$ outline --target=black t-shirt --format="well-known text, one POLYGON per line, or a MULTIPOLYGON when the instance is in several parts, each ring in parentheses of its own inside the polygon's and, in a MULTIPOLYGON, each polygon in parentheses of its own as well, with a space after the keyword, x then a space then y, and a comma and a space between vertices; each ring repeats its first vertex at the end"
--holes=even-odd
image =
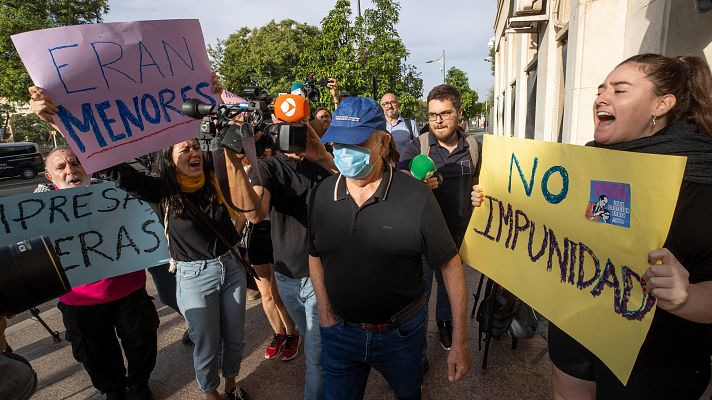
MULTIPOLYGON (((684 181, 681 187, 669 234, 664 246, 672 252, 678 260, 689 272, 689 283, 712 281, 712 216, 708 208, 712 201, 712 185, 701 184, 684 181)), ((701 365, 709 362, 712 351, 712 325, 696 323, 676 316, 657 307, 651 326, 638 358, 636 366, 654 366, 701 365)))
MULTIPOLYGON (((270 205, 271 234, 273 248, 275 271, 293 278, 309 277, 307 251, 307 204, 309 192, 322 180, 331 174, 316 164, 306 160, 299 161, 284 155, 279 155, 266 160, 258 160, 259 169, 261 176, 261 185, 271 193, 270 205)), ((251 181, 256 186, 260 186, 260 180, 254 171, 251 181)))
POLYGON ((313 193, 309 211, 309 255, 320 257, 323 265, 325 286, 333 309, 343 319, 351 322, 372 323, 383 323, 423 295, 422 254, 426 256, 429 264, 438 269, 458 253, 450 235, 439 207, 431 191, 423 183, 386 165, 382 181, 374 195, 359 208, 351 196, 347 194, 345 179, 339 175, 325 180, 313 193))
MULTIPOLYGON (((213 259, 225 253, 230 249, 217 237, 213 229, 200 218, 187 208, 184 216, 177 216, 171 211, 168 222, 170 242, 169 251, 172 258, 179 261, 192 261, 213 259)), ((163 225, 165 211, 162 205, 162 200, 168 196, 166 189, 159 178, 144 175, 127 164, 121 164, 102 171, 98 174, 101 179, 112 181, 119 187, 138 199, 148 202, 156 213, 159 221, 163 225)), ((185 196, 202 211, 207 220, 233 245, 238 242, 239 236, 232 222, 225 206, 215 201, 210 202, 204 197, 202 189, 185 196)))
POLYGON ((428 156, 434 161, 438 172, 442 175, 443 180, 439 187, 433 190, 436 199, 439 204, 452 237, 458 247, 460 246, 468 226, 473 209, 470 198, 472 187, 478 174, 477 165, 473 165, 468 144, 462 134, 458 134, 459 138, 457 146, 452 153, 440 145, 432 133, 428 132, 411 141, 405 148, 400 157, 399 168, 403 170, 408 170, 411 159, 420 153, 420 140, 423 140, 424 135, 428 135, 430 148, 428 156))

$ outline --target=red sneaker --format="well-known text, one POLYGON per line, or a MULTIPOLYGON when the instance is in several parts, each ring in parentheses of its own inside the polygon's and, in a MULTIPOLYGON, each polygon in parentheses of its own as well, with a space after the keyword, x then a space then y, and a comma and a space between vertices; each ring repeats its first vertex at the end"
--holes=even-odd
POLYGON ((271 359, 279 355, 283 348, 283 343, 284 345, 286 335, 282 334, 274 334, 274 335, 269 344, 266 348, 264 352, 264 357, 267 359, 271 359))
POLYGON ((297 331, 294 335, 286 335, 283 346, 282 345, 281 360, 284 361, 288 361, 294 359, 298 354, 299 350, 299 346, 301 343, 301 337, 297 331))

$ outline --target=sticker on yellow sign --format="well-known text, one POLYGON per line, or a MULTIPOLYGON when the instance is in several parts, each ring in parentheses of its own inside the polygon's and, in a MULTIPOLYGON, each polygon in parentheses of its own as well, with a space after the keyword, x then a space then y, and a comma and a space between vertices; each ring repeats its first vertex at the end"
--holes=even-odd
POLYGON ((463 260, 512 292, 597 355, 623 383, 627 382, 639 351, 649 329, 655 310, 655 299, 643 291, 641 277, 647 268, 647 255, 650 250, 661 247, 668 233, 678 195, 678 190, 660 191, 659 187, 680 188, 686 158, 615 151, 587 147, 486 135, 484 142, 480 183, 486 194, 483 204, 473 214, 460 253, 463 260))

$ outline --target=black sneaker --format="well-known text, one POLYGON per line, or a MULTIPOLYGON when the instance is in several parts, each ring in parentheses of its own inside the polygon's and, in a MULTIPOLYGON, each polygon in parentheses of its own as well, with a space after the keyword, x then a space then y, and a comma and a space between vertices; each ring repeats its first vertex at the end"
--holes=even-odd
POLYGON ((152 393, 150 389, 147 384, 138 384, 134 385, 129 385, 129 393, 128 400, 148 400, 152 399, 152 393))
POLYGON ((249 396, 246 391, 245 391, 239 387, 235 387, 231 392, 226 392, 226 396, 228 400, 249 400, 249 396))
POLYGON ((106 400, 124 400, 126 399, 125 394, 125 390, 120 390, 116 391, 106 392, 105 395, 106 400))
POLYGON ((452 342, 452 321, 437 321, 437 324, 439 332, 440 342, 443 349, 447 351, 451 350, 452 342))
POLYGON ((190 339, 189 329, 186 329, 181 339, 181 343, 186 346, 191 346, 194 344, 191 338, 190 339))

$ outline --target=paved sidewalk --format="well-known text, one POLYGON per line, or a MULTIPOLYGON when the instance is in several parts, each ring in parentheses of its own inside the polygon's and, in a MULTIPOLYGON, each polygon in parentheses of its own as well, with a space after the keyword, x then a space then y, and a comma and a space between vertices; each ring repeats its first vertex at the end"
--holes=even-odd
MULTIPOLYGON (((508 337, 491 343, 487 374, 481 374, 482 352, 478 351, 476 321, 469 320, 469 346, 473 365, 471 371, 457 384, 447 382, 446 369, 446 353, 440 346, 434 319, 434 303, 431 307, 428 335, 430 370, 425 376, 424 399, 547 399, 551 397, 549 360, 545 353, 546 344, 543 339, 520 340, 516 350, 511 350, 511 341, 508 337)), ((95 390, 83 368, 72 358, 70 345, 64 340, 56 345, 38 322, 31 318, 11 325, 6 333, 8 341, 17 353, 27 358, 39 374, 38 390, 33 399, 57 400, 62 399, 103 399, 102 395, 95 390)), ((304 364, 302 354, 290 362, 263 359, 262 352, 272 334, 259 300, 248 302, 246 314, 246 336, 245 357, 239 377, 240 385, 246 389, 253 400, 264 399, 301 399, 303 395, 304 364)), ((184 346, 179 342, 186 327, 184 320, 156 299, 156 304, 161 322, 159 329, 157 365, 152 374, 150 385, 156 399, 202 399, 194 378, 191 354, 193 348, 184 346)), ((365 399, 389 399, 394 398, 387 384, 378 372, 372 371, 365 399)), ((55 306, 41 313, 48 324, 64 337, 61 315, 55 306)), ((469 267, 465 269, 470 292, 474 291, 480 275, 469 267)), ((156 293, 150 277, 148 283, 149 293, 156 293)), ((470 294, 469 303, 470 309, 474 299, 470 294)))

